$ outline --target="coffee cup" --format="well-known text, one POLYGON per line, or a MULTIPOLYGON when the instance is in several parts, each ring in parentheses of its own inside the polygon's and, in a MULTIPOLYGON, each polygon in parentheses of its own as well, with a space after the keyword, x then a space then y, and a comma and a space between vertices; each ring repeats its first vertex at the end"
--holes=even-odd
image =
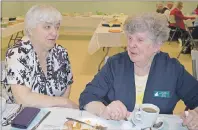
POLYGON ((145 128, 152 127, 153 125, 156 121, 159 115, 160 110, 156 105, 150 104, 143 104, 141 105, 140 105, 139 109, 135 109, 133 113, 132 118, 131 118, 133 123, 137 126, 142 127, 140 128, 145 128))

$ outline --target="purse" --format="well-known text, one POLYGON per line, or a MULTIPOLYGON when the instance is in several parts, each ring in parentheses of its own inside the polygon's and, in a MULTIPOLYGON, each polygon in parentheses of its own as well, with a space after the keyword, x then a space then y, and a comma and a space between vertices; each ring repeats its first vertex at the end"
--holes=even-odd
POLYGON ((13 127, 14 127, 22 129, 27 129, 28 127, 40 111, 40 109, 38 108, 30 107, 26 107, 12 120, 11 125, 13 127))

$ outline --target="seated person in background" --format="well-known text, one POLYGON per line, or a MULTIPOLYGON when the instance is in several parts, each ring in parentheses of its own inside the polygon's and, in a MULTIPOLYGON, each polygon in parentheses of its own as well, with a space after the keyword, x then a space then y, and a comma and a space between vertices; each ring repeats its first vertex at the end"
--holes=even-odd
POLYGON ((195 17, 188 17, 183 15, 181 11, 183 7, 183 2, 180 2, 180 1, 176 4, 176 8, 173 9, 170 13, 170 17, 173 16, 174 16, 175 22, 175 23, 170 22, 169 27, 173 29, 175 29, 177 26, 180 30, 178 35, 178 31, 176 35, 178 37, 176 38, 181 38, 182 44, 183 45, 186 45, 182 52, 184 54, 190 53, 191 52, 190 45, 186 44, 185 43, 185 41, 188 37, 188 32, 186 31, 186 27, 184 23, 184 20, 191 19, 195 19, 195 17))
POLYGON ((177 7, 173 9, 170 13, 170 15, 173 15, 176 23, 170 23, 170 27, 178 27, 182 30, 185 31, 186 30, 184 22, 184 20, 191 19, 195 19, 195 17, 188 17, 183 15, 181 11, 183 7, 183 2, 181 2, 179 1, 176 6, 177 7))
POLYGON ((194 22, 194 27, 198 27, 198 17, 197 17, 194 22))
POLYGON ((157 3, 156 6, 157 7, 156 11, 157 13, 161 13, 163 8, 163 3, 157 3))
POLYGON ((198 4, 197 7, 193 12, 193 14, 194 14, 198 15, 198 4))
POLYGON ((168 1, 166 6, 162 9, 161 13, 165 15, 168 21, 169 21, 170 10, 172 9, 174 2, 170 1, 168 1))
POLYGON ((198 39, 198 19, 197 17, 194 23, 194 27, 195 27, 192 33, 193 40, 194 39, 198 39))
POLYGON ((62 47, 56 43, 59 33, 59 29, 62 18, 61 13, 56 9, 50 6, 44 5, 36 5, 29 9, 26 15, 25 20, 25 32, 30 40, 26 41, 19 41, 12 47, 7 50, 6 56, 5 79, 3 80, 4 86, 7 91, 9 98, 7 103, 16 103, 24 105, 22 106, 45 107, 53 107, 55 106, 60 107, 79 108, 74 102, 69 99, 70 89, 73 82, 73 76, 71 71, 71 67, 69 59, 67 50, 62 47))
MULTIPOLYGON (((184 101, 186 105, 191 109, 190 113, 194 112, 198 113, 198 81, 190 74, 185 70, 184 66, 179 63, 179 61, 174 58, 170 58, 168 54, 160 51, 160 48, 168 38, 170 29, 167 27, 168 23, 166 19, 163 15, 156 13, 144 13, 127 19, 124 28, 128 41, 127 48, 127 52, 117 54, 109 58, 107 62, 90 83, 88 83, 84 91, 81 93, 79 101, 80 105, 80 109, 84 109, 94 114, 107 119, 120 120, 126 118, 133 111, 135 104, 150 103, 157 105, 160 109, 160 114, 172 114, 176 104, 180 99, 184 101), (161 92, 164 94, 156 94, 161 92)), ((195 117, 193 117, 192 122, 196 122, 195 117)))

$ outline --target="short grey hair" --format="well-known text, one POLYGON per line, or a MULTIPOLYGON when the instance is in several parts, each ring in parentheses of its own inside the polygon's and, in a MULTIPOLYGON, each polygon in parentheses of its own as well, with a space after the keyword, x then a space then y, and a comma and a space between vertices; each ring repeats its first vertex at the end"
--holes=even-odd
POLYGON ((24 30, 28 37, 29 35, 30 37, 29 31, 33 28, 35 28, 38 23, 44 22, 55 23, 55 24, 59 22, 61 22, 62 18, 62 16, 60 12, 55 8, 49 5, 35 5, 31 7, 26 14, 25 19, 25 30, 24 30))
POLYGON ((163 14, 155 13, 157 12, 153 12, 151 13, 144 13, 140 14, 130 17, 125 21, 124 28, 125 33, 130 34, 138 33, 143 32, 148 32, 149 36, 149 37, 153 42, 155 44, 163 44, 163 42, 167 41, 169 37, 169 34, 170 30, 168 26, 168 22, 166 18, 163 14))

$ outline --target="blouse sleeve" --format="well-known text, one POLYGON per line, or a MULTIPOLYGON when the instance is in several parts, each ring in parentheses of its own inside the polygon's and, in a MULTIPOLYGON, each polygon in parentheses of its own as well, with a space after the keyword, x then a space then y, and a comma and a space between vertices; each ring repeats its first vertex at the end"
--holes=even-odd
POLYGON ((15 84, 27 86, 27 87, 31 88, 30 81, 31 81, 30 76, 31 78, 31 70, 29 69, 28 56, 22 51, 20 51, 20 48, 13 48, 8 50, 6 56, 6 65, 5 69, 6 83, 12 85, 10 84, 15 84))
POLYGON ((69 57, 67 50, 65 50, 64 55, 65 62, 66 66, 66 71, 67 83, 66 81, 67 86, 72 84, 73 82, 73 76, 70 62, 69 57))

